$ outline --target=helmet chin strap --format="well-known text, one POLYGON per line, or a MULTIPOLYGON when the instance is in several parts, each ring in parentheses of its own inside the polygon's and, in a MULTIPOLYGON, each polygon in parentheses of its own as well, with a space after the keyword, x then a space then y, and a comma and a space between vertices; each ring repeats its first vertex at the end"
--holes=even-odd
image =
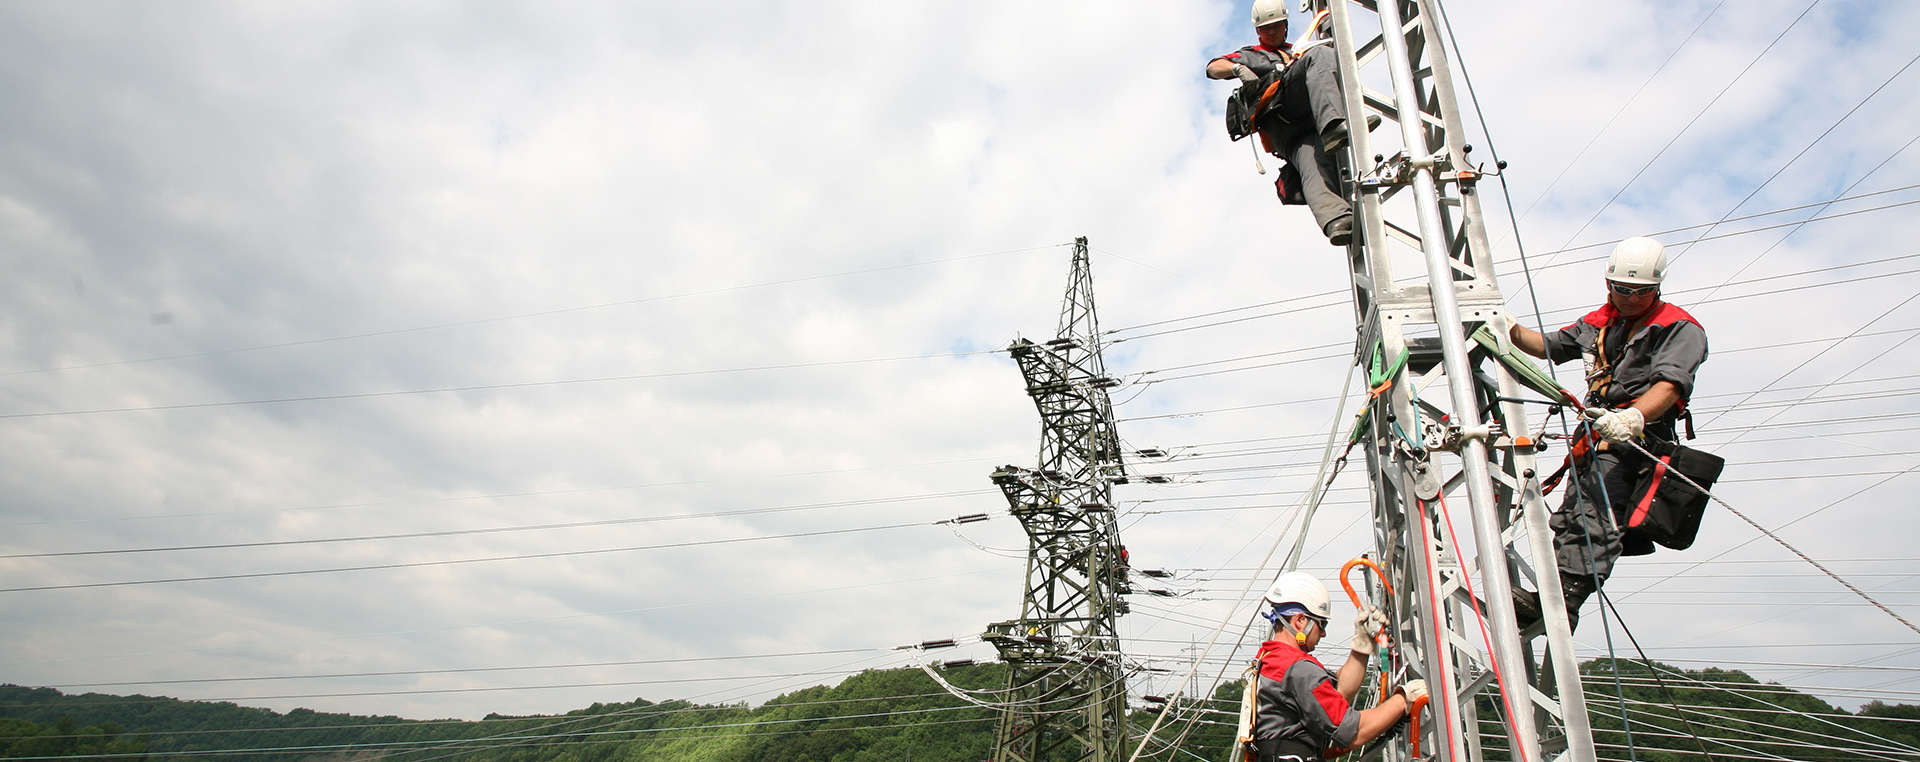
POLYGON ((1291 617, 1286 617, 1281 619, 1277 622, 1282 629, 1292 636, 1296 644, 1304 648, 1308 637, 1306 632, 1295 630, 1290 623, 1291 617))

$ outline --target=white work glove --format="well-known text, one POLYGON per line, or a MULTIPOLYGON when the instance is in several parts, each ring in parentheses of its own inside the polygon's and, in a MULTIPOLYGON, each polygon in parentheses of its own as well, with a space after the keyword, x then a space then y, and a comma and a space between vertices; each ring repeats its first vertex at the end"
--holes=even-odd
POLYGON ((1425 681, 1420 679, 1416 679, 1407 682, 1401 687, 1410 705, 1424 698, 1427 698, 1429 694, 1425 681))
POLYGON ((1628 407, 1618 410, 1609 411, 1594 417, 1592 424, 1594 431, 1601 437, 1610 442, 1623 442, 1641 437, 1645 423, 1643 414, 1635 408, 1628 407))
POLYGON ((1389 624, 1386 616, 1376 607, 1365 607, 1358 610, 1354 622, 1354 631, 1350 648, 1355 652, 1369 656, 1375 653, 1377 645, 1372 635, 1389 624))
POLYGON ((1233 74, 1245 84, 1250 84, 1258 82, 1260 78, 1251 68, 1243 64, 1234 64, 1232 70, 1233 74))

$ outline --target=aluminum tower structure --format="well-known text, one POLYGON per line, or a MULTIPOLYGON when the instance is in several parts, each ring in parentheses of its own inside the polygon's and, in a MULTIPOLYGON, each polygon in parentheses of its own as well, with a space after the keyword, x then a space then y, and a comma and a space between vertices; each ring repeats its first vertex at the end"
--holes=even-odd
POLYGON ((1010 762, 1124 759, 1126 752, 1126 685, 1118 650, 1115 618, 1126 612, 1127 558, 1119 539, 1111 501, 1111 485, 1125 479, 1108 391, 1115 383, 1105 373, 1085 237, 1075 240, 1070 282, 1065 295, 1056 338, 1039 344, 1019 339, 1008 349, 1020 368, 1043 423, 1039 460, 1035 470, 1004 465, 991 475, 1030 538, 1021 618, 990 625, 983 635, 1010 667, 1008 702, 998 727, 995 761, 1010 762))
MULTIPOLYGON (((1498 287, 1465 132, 1442 39, 1439 0, 1302 0, 1312 10, 1325 9, 1339 60, 1349 125, 1363 125, 1369 113, 1386 118, 1378 133, 1355 128, 1341 163, 1348 170, 1357 232, 1349 253, 1358 325, 1357 361, 1369 371, 1374 392, 1361 433, 1372 490, 1377 555, 1391 581, 1397 660, 1409 675, 1428 679, 1432 695, 1420 750, 1447 760, 1481 760, 1486 752, 1507 759, 1593 761, 1594 747, 1560 587, 1526 414, 1518 402, 1522 388, 1505 365, 1488 361, 1483 341, 1506 347, 1511 320, 1498 287), (1517 631, 1510 590, 1522 578, 1540 591, 1546 631, 1530 638, 1517 631), (1545 659, 1534 663, 1533 637, 1544 637, 1545 659), (1472 526, 1454 529, 1445 509, 1472 526), (1484 641, 1477 621, 1483 611, 1489 637, 1484 641), (1505 732, 1482 735, 1482 721, 1505 732)), ((1408 759, 1404 741, 1387 749, 1388 759, 1408 759)))

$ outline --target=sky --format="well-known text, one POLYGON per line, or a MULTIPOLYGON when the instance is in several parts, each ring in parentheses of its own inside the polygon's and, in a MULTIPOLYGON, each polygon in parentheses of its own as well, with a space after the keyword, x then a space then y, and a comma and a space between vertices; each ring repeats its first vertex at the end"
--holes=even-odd
MULTIPOLYGON (((0 682, 422 718, 553 712, 636 697, 755 701, 861 669, 922 659, 892 646, 967 635, 1018 614, 1024 537, 986 476, 999 464, 1032 465, 1039 426, 1006 344, 1053 334, 1074 236, 1088 237, 1123 438, 1188 459, 1135 465, 1175 483, 1117 489, 1135 566, 1179 570, 1180 599, 1141 599, 1121 624, 1131 652, 1171 669, 1223 619, 1286 522, 1335 420, 1353 328, 1342 258, 1223 132, 1225 84, 1204 79, 1203 63, 1252 40, 1244 2, 1041 4, 980 0, 968 3, 364 3, 6 3, 0 9, 0 458, 0 682), (275 545, 58 556, 36 554, 283 542, 275 545), (960 528, 934 523, 974 512, 994 518, 960 528), (1161 323, 1288 299, 1284 305, 1161 323)), ((1477 160, 1506 160, 1505 183, 1481 185, 1505 291, 1516 314, 1560 326, 1601 301, 1598 258, 1621 236, 1659 233, 1674 258, 1666 294, 1706 325, 1713 350, 1695 392, 1703 446, 1730 460, 1720 496, 1904 615, 1920 615, 1920 559, 1913 556, 1912 398, 1915 268, 1916 137, 1920 6, 1876 1, 1546 4, 1455 1, 1447 10, 1488 127, 1469 129, 1477 160), (1677 229, 1885 190, 1873 196, 1705 227, 1677 229), (1515 217, 1533 276, 1521 278, 1515 217)), ((1747 662, 1757 676, 1828 690, 1836 704, 1920 699, 1888 684, 1920 667, 1920 637, 1719 510, 1692 549, 1624 561, 1610 589, 1639 641, 1674 664, 1747 662)), ((1323 572, 1369 547, 1357 474, 1344 475, 1312 526, 1303 567, 1323 572)), ((1598 627, 1580 630, 1583 658, 1606 653, 1598 627)), ((992 656, 978 644, 932 657, 992 656)))

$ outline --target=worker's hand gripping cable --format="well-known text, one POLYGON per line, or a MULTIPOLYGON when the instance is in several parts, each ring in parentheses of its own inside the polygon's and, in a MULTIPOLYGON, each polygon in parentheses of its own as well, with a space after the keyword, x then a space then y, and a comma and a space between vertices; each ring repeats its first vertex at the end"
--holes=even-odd
POLYGON ((1594 432, 1607 441, 1615 443, 1627 442, 1642 437, 1645 426, 1645 417, 1637 408, 1629 407, 1614 410, 1605 410, 1589 407, 1582 412, 1591 422, 1594 432))

